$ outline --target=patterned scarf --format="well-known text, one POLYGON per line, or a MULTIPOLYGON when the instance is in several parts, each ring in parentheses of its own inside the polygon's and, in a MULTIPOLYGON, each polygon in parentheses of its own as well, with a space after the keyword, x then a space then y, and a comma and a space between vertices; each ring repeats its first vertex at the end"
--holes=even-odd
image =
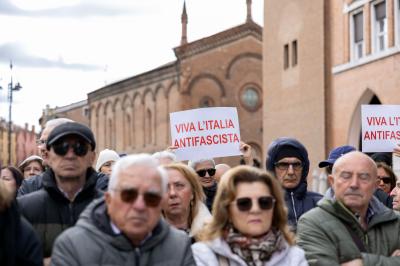
POLYGON ((260 266, 270 259, 274 252, 278 252, 284 249, 285 245, 284 244, 285 242, 281 232, 279 230, 273 229, 270 230, 265 234, 259 237, 252 237, 250 238, 238 232, 231 225, 228 230, 227 235, 225 239, 233 252, 243 259, 248 265, 253 266, 260 266))

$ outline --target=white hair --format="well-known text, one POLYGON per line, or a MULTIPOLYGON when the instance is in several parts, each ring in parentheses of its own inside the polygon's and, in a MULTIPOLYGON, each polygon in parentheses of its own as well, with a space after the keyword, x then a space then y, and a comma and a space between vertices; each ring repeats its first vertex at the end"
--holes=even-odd
POLYGON ((171 152, 164 150, 165 151, 155 152, 156 153, 152 154, 152 157, 159 160, 165 158, 171 159, 173 162, 177 162, 177 158, 175 154, 171 152))
POLYGON ((54 119, 48 120, 45 125, 45 128, 51 127, 49 128, 55 128, 55 127, 68 122, 74 122, 73 120, 66 118, 56 118, 54 119))
POLYGON ((215 161, 211 158, 207 158, 205 159, 201 159, 190 161, 188 161, 188 166, 195 170, 196 170, 197 165, 204 162, 211 162, 215 168, 215 161))
POLYGON ((163 167, 159 166, 158 161, 149 154, 141 153, 143 154, 134 154, 123 157, 117 160, 112 169, 111 175, 109 180, 108 191, 111 192, 115 189, 121 172, 133 166, 145 166, 150 168, 156 170, 160 177, 161 181, 162 194, 165 194, 167 192, 168 180, 168 176, 166 171, 163 167))

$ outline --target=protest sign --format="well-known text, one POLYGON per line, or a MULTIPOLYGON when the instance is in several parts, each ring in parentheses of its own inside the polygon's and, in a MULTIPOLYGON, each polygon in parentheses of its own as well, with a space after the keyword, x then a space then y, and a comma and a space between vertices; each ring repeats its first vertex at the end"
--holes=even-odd
POLYGON ((241 155, 240 148, 240 132, 237 111, 235 107, 214 107, 212 108, 206 108, 194 109, 185 111, 170 113, 170 118, 172 145, 177 146, 176 155, 179 160, 195 160, 205 158, 210 158, 232 156, 241 155))
POLYGON ((400 105, 361 105, 362 133, 362 152, 392 152, 397 143, 400 143, 400 105))

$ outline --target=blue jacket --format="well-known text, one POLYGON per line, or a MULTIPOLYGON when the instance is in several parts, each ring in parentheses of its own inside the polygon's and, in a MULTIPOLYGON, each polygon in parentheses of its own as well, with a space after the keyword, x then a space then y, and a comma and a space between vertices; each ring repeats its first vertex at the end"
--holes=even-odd
POLYGON ((310 164, 307 151, 303 144, 293 138, 283 137, 277 139, 271 143, 268 149, 266 163, 266 169, 275 174, 275 169, 276 157, 279 151, 283 148, 289 146, 296 148, 301 155, 301 160, 303 163, 303 168, 300 182, 298 186, 292 189, 285 189, 285 200, 288 211, 288 223, 295 232, 296 230, 298 220, 302 214, 317 206, 317 202, 322 198, 321 194, 309 191, 307 191, 307 180, 306 180, 309 170, 309 166, 310 164))

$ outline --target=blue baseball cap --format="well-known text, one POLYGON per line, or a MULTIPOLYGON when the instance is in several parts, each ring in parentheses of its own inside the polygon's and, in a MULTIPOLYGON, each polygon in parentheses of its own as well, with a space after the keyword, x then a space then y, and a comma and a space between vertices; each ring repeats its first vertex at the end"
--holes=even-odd
POLYGON ((345 154, 356 150, 356 148, 352 146, 346 145, 342 146, 332 149, 327 160, 321 161, 318 166, 320 167, 318 168, 323 168, 334 164, 336 160, 345 154))

